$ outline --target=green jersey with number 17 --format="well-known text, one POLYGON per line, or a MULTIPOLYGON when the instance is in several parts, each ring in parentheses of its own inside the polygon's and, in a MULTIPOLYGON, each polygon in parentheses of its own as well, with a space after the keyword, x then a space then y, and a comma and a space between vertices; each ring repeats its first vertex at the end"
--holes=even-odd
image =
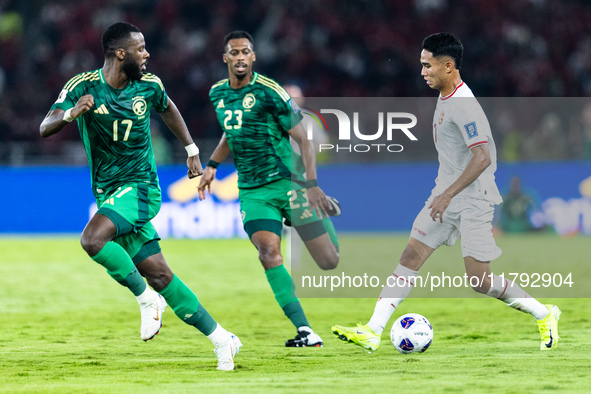
POLYGON ((212 86, 209 95, 216 112, 217 118, 223 130, 234 157, 235 166, 238 172, 238 188, 254 188, 281 179, 289 179, 301 183, 305 182, 303 163, 300 156, 294 152, 290 144, 288 131, 300 122, 303 117, 300 109, 285 90, 276 81, 254 72, 252 81, 247 85, 238 89, 231 88, 228 79, 221 80, 212 86))
POLYGON ((123 184, 141 182, 152 184, 159 187, 150 134, 150 113, 152 108, 159 112, 166 110, 168 99, 160 79, 153 74, 145 73, 141 79, 136 81, 130 80, 124 89, 114 89, 105 80, 102 69, 78 74, 67 82, 51 109, 59 108, 65 110, 74 107, 80 97, 90 94, 94 99, 94 107, 77 119, 78 128, 87 154, 90 168, 93 191, 96 197, 104 193, 110 194, 123 184))

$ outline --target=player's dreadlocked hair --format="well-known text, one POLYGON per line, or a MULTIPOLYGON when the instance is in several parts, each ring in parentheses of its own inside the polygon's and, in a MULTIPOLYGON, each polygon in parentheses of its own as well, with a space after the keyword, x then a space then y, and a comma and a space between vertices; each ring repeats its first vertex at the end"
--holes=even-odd
POLYGON ((455 68, 459 70, 461 66, 463 54, 463 46, 459 39, 448 33, 438 33, 429 36, 424 39, 422 44, 422 48, 432 53, 435 58, 442 56, 449 56, 454 60, 455 68))
POLYGON ((229 41, 233 39, 239 39, 244 38, 248 39, 253 46, 254 46, 254 42, 252 37, 248 32, 240 30, 236 30, 236 31, 231 32, 225 36, 224 41, 224 51, 229 41))
POLYGON ((110 57, 114 55, 114 51, 120 48, 126 48, 128 45, 128 41, 132 32, 141 32, 139 28, 127 22, 118 22, 108 27, 102 37, 102 44, 104 53, 106 57, 110 57))

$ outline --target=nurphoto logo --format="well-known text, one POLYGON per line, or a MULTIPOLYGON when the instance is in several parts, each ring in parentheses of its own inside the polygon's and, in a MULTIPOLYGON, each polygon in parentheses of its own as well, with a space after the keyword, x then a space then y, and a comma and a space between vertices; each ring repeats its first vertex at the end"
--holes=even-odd
POLYGON ((317 111, 304 106, 302 110, 304 126, 307 132, 307 138, 313 141, 315 133, 328 133, 333 141, 335 136, 329 129, 326 120, 327 115, 334 116, 338 124, 337 131, 338 143, 320 143, 317 148, 319 153, 328 151, 339 152, 356 152, 360 153, 373 152, 388 152, 395 153, 402 152, 404 148, 403 144, 391 142, 401 136, 411 141, 419 141, 410 129, 417 125, 417 117, 411 113, 405 112, 381 112, 373 113, 356 111, 352 113, 353 120, 351 121, 350 115, 343 110, 331 108, 324 108, 317 111), (377 130, 369 128, 364 122, 374 122, 377 116, 377 130))

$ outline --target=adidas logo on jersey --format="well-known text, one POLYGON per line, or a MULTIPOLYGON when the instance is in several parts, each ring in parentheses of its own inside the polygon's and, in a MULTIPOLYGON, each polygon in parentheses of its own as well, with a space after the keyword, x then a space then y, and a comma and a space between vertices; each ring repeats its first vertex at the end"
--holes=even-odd
POLYGON ((216 108, 225 108, 224 103, 222 98, 218 103, 216 108))
POLYGON ((307 210, 306 208, 300 217, 300 219, 306 219, 312 217, 313 215, 308 208, 307 210))
POLYGON ((94 113, 103 114, 109 114, 109 112, 104 104, 101 104, 101 106, 95 110, 94 109, 94 113))

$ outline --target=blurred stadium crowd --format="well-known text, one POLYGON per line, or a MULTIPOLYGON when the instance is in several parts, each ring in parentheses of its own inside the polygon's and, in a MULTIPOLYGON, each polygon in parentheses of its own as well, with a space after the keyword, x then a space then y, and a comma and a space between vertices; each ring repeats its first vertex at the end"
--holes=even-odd
MULTIPOLYGON (((209 87, 228 75, 222 60, 222 39, 227 32, 239 28, 253 33, 257 55, 256 69, 283 84, 298 84, 306 97, 398 97, 437 96, 422 81, 418 59, 422 37, 440 31, 448 31, 460 37, 466 47, 462 71, 463 78, 478 97, 591 97, 591 4, 585 0, 344 0, 302 0, 295 2, 284 0, 132 0, 20 1, 0 0, 0 164, 85 164, 86 160, 75 125, 68 126, 62 133, 42 142, 37 128, 66 81, 77 73, 102 67, 101 34, 114 21, 124 20, 137 25, 144 33, 150 57, 148 71, 158 75, 185 118, 193 137, 201 144, 205 161, 221 134, 208 98, 209 87)), ((591 105, 578 116, 566 120, 558 114, 548 113, 537 126, 520 130, 516 137, 501 127, 494 130, 498 146, 511 145, 511 154, 500 152, 501 160, 542 160, 591 159, 591 105), (535 149, 525 142, 536 140, 543 150, 535 149)), ((159 131, 163 125, 155 120, 153 133, 159 163, 183 161, 184 150, 176 146, 172 133, 159 131)), ((432 144, 423 144, 425 149, 433 150, 432 144)))

